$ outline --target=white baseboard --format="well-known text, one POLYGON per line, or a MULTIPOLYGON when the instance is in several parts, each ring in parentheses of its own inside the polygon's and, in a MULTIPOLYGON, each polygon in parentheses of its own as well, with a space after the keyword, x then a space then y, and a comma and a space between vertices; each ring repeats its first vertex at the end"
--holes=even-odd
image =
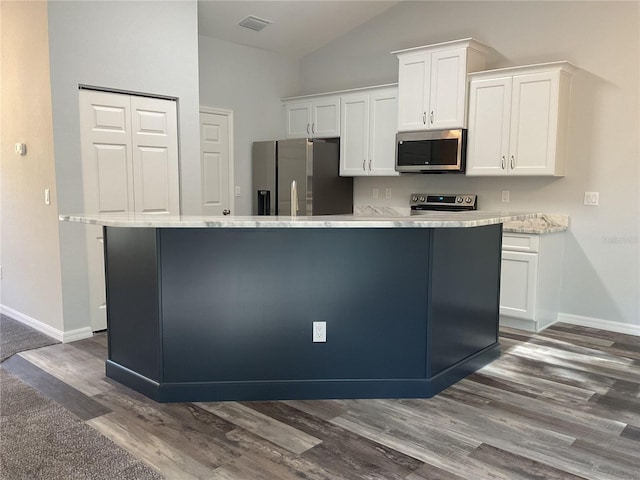
POLYGON ((63 331, 52 327, 45 323, 11 308, 4 305, 0 304, 0 312, 10 317, 15 320, 20 322, 45 334, 61 342, 66 343, 92 337, 93 333, 91 327, 85 327, 68 331, 63 331))
POLYGON ((557 321, 574 325, 600 329, 620 333, 638 336, 640 336, 640 325, 606 320, 602 319, 563 313, 559 313, 558 316, 557 321))

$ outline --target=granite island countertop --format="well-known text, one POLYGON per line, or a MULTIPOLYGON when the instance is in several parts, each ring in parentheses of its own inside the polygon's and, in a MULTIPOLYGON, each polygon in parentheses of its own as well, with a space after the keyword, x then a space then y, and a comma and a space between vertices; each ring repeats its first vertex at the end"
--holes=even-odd
POLYGON ((174 216, 151 214, 82 214, 60 215, 59 219, 63 221, 112 227, 191 228, 465 228, 528 220, 539 218, 542 214, 534 213, 471 211, 469 212, 437 212, 433 211, 423 215, 411 216, 346 215, 324 216, 191 216, 186 215, 174 216))
MULTIPOLYGON (((544 234, 567 231, 569 224, 569 215, 556 214, 536 213, 533 217, 504 222, 503 229, 504 233, 544 234)), ((373 217, 399 217, 410 216, 411 209, 408 207, 393 207, 362 205, 356 205, 354 208, 354 214, 358 216, 373 217)), ((463 212, 447 212, 450 214, 457 215, 463 212)), ((489 213, 475 210, 478 213, 489 213)))

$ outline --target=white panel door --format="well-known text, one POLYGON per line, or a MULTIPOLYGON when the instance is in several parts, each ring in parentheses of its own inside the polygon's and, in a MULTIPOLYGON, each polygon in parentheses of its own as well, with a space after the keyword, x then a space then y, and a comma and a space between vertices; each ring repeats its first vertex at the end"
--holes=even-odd
POLYGON ((169 214, 179 215, 179 183, 176 103, 170 100, 142 97, 130 96, 131 104, 132 124, 134 199, 135 212, 140 213, 169 214))
POLYGON ((232 162, 232 116, 230 111, 220 111, 202 108, 200 112, 201 166, 203 200, 202 215, 221 215, 231 213, 233 173, 232 162))
MULTIPOLYGON (((176 105, 173 101, 146 98, 122 94, 85 90, 79 90, 79 108, 84 199, 84 213, 114 213, 141 212, 167 214, 179 214, 179 194, 177 122, 176 105)), ((103 232, 100 226, 86 225, 86 233, 89 285, 90 323, 94 331, 104 330, 107 326, 103 247, 103 232)))
POLYGON ((311 104, 307 102, 303 103, 291 103, 285 104, 285 136, 288 138, 308 138, 311 134, 311 104))
POLYGON ((420 53, 399 57, 399 72, 398 113, 398 131, 423 130, 427 128, 426 120, 426 112, 428 108, 429 97, 428 99, 430 75, 430 54, 420 53))
POLYGON ((466 175, 506 175, 508 171, 509 137, 511 106, 511 77, 505 77, 492 79, 474 80, 470 84, 468 144, 466 175))
POLYGON ((326 99, 318 101, 312 103, 312 118, 311 133, 314 138, 323 138, 338 137, 340 134, 340 97, 331 97, 326 99))
POLYGON ((389 88, 379 92, 371 93, 370 98, 370 141, 369 154, 371 162, 369 169, 369 175, 388 176, 396 176, 400 174, 395 169, 396 133, 398 108, 397 107, 397 88, 389 88))
POLYGON ((464 117, 465 110, 466 72, 466 47, 461 49, 449 50, 441 52, 435 52, 431 54, 430 107, 427 120, 428 128, 438 129, 461 128, 465 126, 464 117))
POLYGON ((340 152, 340 175, 347 176, 360 176, 367 175, 367 163, 370 159, 368 150, 369 140, 369 95, 365 94, 354 94, 343 96, 341 102, 341 116, 340 123, 341 127, 340 152))
POLYGON ((557 128, 559 88, 559 82, 556 75, 544 71, 544 73, 513 76, 513 94, 510 147, 510 165, 515 174, 522 175, 553 175, 555 166, 555 155, 557 128))
POLYGON ((81 89, 79 93, 80 109, 81 149, 85 209, 85 213, 115 213, 132 211, 134 199, 131 124, 129 96, 81 89))
MULTIPOLYGON (((80 90, 79 94, 81 142, 81 150, 85 213, 122 213, 132 211, 134 199, 130 102, 129 96, 88 90, 80 90)), ((106 330, 106 301, 104 269, 103 230, 101 226, 87 225, 85 228, 89 284, 90 322, 93 331, 106 330)))
POLYGON ((502 251, 501 275, 500 314, 523 319, 534 320, 537 295, 538 261, 538 254, 518 252, 502 251))

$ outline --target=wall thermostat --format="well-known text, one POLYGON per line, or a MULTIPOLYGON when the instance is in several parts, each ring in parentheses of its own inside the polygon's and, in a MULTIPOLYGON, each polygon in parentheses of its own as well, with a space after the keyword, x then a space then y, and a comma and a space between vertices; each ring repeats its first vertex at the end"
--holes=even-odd
POLYGON ((23 143, 16 143, 15 146, 15 150, 16 154, 21 155, 26 155, 27 146, 23 143))

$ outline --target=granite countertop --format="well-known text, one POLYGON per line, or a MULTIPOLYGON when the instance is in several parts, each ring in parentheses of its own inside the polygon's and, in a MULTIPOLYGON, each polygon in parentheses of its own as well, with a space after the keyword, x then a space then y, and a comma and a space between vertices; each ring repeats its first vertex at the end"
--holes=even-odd
MULTIPOLYGON (((503 226, 503 233, 544 234, 567 231, 569 224, 569 216, 558 214, 547 214, 539 213, 527 219, 522 219, 505 222, 503 226)), ((370 216, 375 217, 380 216, 384 217, 409 216, 411 211, 410 207, 384 207, 365 205, 356 205, 354 208, 354 213, 359 216, 370 216)), ((488 212, 475 211, 479 213, 486 213, 488 212)), ((461 212, 452 213, 456 215, 461 212)))
POLYGON ((412 216, 395 214, 386 216, 369 215, 303 216, 294 217, 286 216, 172 216, 153 214, 109 214, 91 215, 87 214, 67 215, 60 215, 59 219, 62 221, 118 227, 185 228, 464 228, 535 219, 541 214, 534 213, 521 213, 473 211, 469 212, 430 212, 424 215, 412 216))
POLYGON ((567 215, 550 214, 542 214, 535 218, 524 220, 520 220, 508 222, 503 225, 503 232, 510 233, 543 234, 558 232, 562 232, 568 230, 569 218, 567 215))

